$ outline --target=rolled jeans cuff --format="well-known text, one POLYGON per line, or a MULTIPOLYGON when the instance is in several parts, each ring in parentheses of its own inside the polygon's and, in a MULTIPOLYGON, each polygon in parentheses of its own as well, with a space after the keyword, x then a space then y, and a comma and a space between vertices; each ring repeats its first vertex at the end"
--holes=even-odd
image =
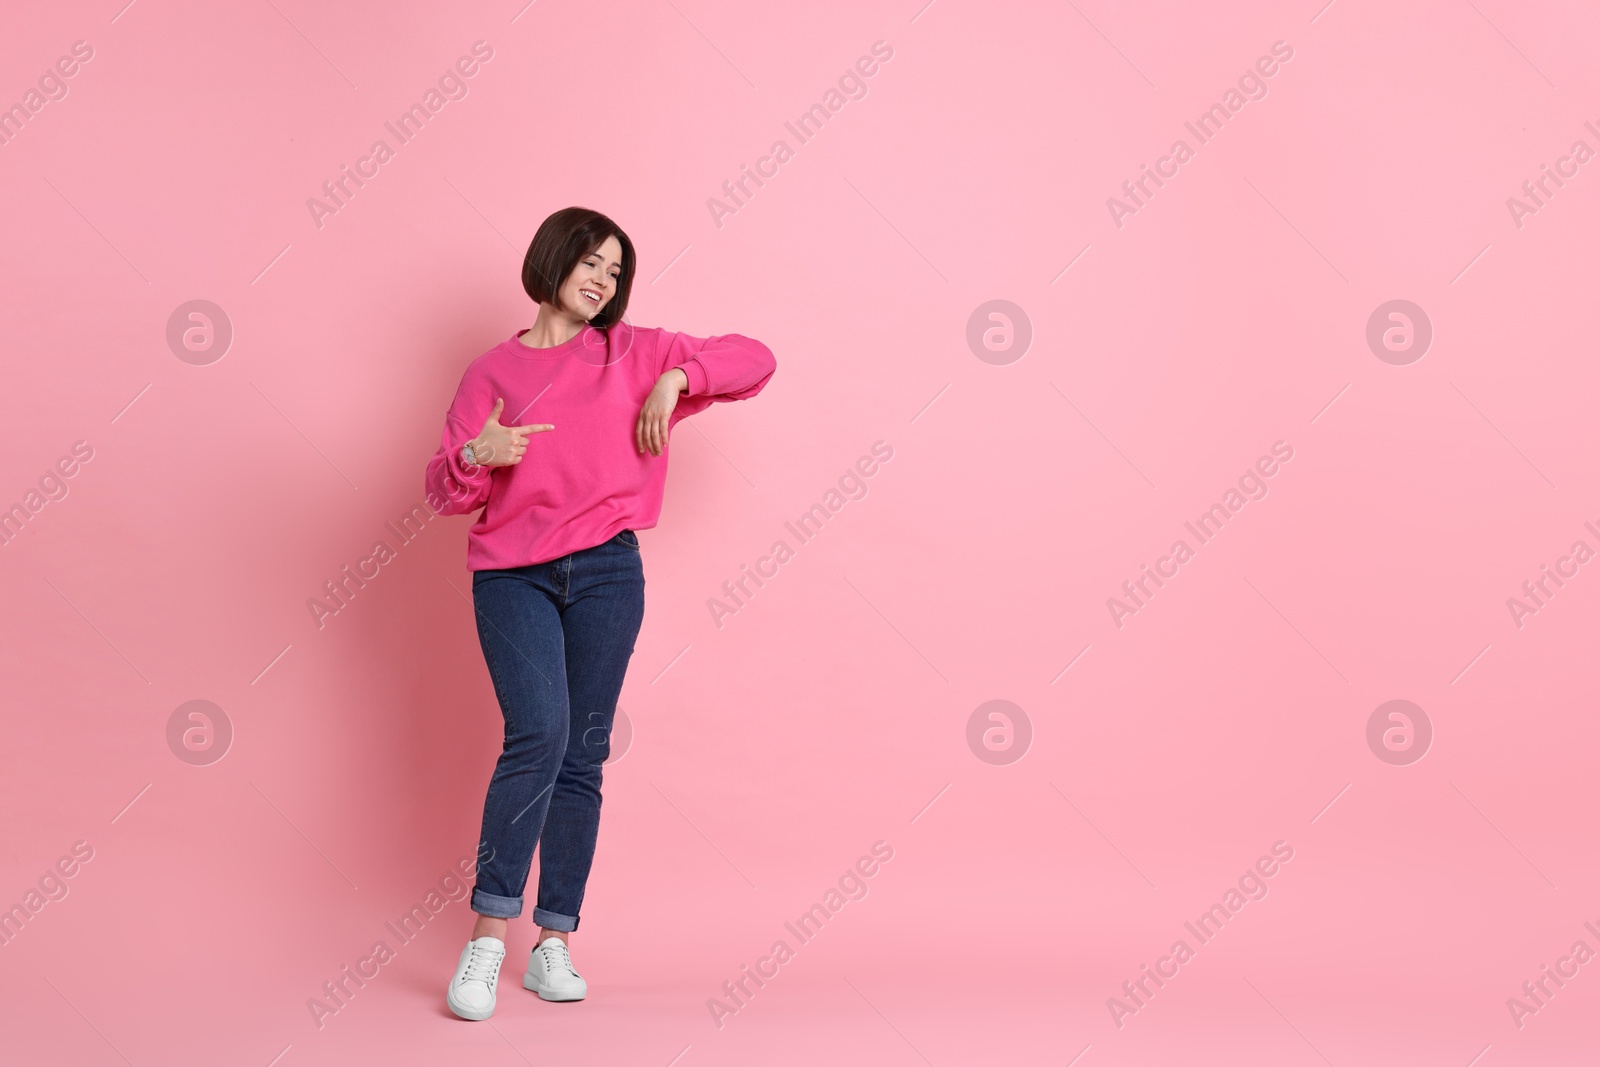
POLYGON ((522 911, 523 897, 507 897, 488 894, 475 886, 472 894, 470 904, 472 910, 480 915, 510 919, 518 917, 522 911))
POLYGON ((578 925, 578 917, 562 915, 536 907, 532 913, 533 922, 542 928, 564 932, 572 932, 576 930, 578 925))

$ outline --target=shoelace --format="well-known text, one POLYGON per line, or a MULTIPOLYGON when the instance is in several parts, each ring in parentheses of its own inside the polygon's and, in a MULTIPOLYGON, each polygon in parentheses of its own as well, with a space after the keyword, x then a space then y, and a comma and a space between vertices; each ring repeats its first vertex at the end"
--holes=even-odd
POLYGON ((576 976, 576 972, 572 965, 569 952, 564 942, 556 938, 553 944, 540 945, 540 951, 544 954, 547 971, 552 969, 557 962, 568 973, 576 976))
POLYGON ((462 981, 481 981, 490 986, 494 984, 504 953, 493 950, 485 946, 472 945, 462 981))

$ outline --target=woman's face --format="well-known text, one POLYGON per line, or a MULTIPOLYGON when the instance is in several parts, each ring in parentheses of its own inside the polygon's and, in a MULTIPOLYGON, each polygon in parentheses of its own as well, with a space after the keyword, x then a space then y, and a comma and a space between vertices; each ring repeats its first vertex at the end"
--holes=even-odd
POLYGON ((616 236, 606 238, 597 250, 584 257, 573 270, 563 284, 559 293, 562 309, 585 321, 591 319, 609 302, 616 290, 617 280, 622 268, 621 263, 622 248, 616 236))

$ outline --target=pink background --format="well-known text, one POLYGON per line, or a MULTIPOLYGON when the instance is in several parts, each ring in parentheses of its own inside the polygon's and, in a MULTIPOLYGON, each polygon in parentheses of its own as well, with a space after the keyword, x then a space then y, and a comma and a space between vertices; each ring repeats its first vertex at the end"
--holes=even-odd
POLYGON ((1592 653, 1600 575, 1590 563, 1519 629, 1505 603, 1600 520, 1592 311, 1600 162, 1591 162, 1519 229, 1505 203, 1600 121, 1599 16, 1575 0, 1217 4, 731 3, 207 4, 115 1, 11 11, 0 44, 0 104, 17 100, 79 39, 95 54, 0 153, 6 388, 0 392, 0 505, 10 507, 81 439, 94 455, 0 553, 5 698, 0 906, 19 902, 78 840, 94 854, 0 951, 4 1062, 95 1064, 1081 1064, 1567 1064, 1595 1060, 1600 963, 1590 962, 1519 1029, 1506 1002, 1600 923, 1592 653), (533 929, 515 922, 492 1026, 454 1020, 442 997, 471 916, 454 901, 403 947, 386 929, 472 848, 502 724, 472 626, 463 518, 437 519, 320 631, 305 604, 412 508, 461 368, 534 317, 517 272, 537 223, 569 203, 605 210, 642 254, 629 320, 703 335, 739 331, 771 345, 779 370, 759 399, 709 410, 677 429, 662 524, 642 534, 649 607, 621 704, 636 734, 608 775, 600 849, 574 953, 592 993, 582 1005, 545 1005, 519 987, 533 929), (320 230, 305 205, 479 39, 495 51, 454 99, 320 230), (1279 439, 1295 457, 1120 630, 1105 605, 1279 439), (706 1006, 879 839, 895 857, 720 1030, 706 1006), (706 605, 880 439, 894 458, 720 630, 706 605), (1123 1027, 1106 1005, 1280 839, 1295 857, 1123 1027), (1280 39, 1294 57, 1120 229, 1106 205, 1280 39), (1435 734, 1421 761, 1392 766, 1367 747, 1368 716, 1392 698, 1420 705, 1435 734), (1395 298, 1423 307, 1435 336, 1420 361, 1392 366, 1366 346, 1368 316, 1395 298), (192 366, 167 347, 167 318, 193 298, 216 302, 236 332, 221 360, 192 366), (167 721, 188 700, 215 702, 235 730, 224 759, 196 767, 168 747, 167 721), (967 720, 987 700, 1014 701, 1032 726, 1025 758, 994 766, 968 748, 967 720), (1022 358, 991 364, 967 346, 968 317, 994 298, 1022 307, 1034 336, 1022 358), (809 144, 784 130, 880 39, 894 53, 809 144), (781 137, 796 154, 720 228, 705 204, 781 137), (319 1029, 306 1002, 381 939, 396 955, 319 1029))

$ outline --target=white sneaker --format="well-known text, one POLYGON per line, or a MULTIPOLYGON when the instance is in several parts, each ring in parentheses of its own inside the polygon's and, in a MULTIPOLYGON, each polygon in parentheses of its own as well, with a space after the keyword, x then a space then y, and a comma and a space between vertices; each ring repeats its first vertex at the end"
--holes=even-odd
POLYGON ((479 1021, 486 1020, 493 1014, 496 1003, 496 986, 501 965, 505 955, 505 944, 500 940, 487 935, 470 941, 462 951, 456 971, 447 988, 447 1003, 453 1013, 464 1019, 479 1021))
POLYGON ((524 988, 537 992, 541 999, 548 1001, 572 1001, 585 999, 587 991, 586 982, 573 968, 567 945, 558 937, 550 936, 532 950, 528 967, 523 979, 524 988))

